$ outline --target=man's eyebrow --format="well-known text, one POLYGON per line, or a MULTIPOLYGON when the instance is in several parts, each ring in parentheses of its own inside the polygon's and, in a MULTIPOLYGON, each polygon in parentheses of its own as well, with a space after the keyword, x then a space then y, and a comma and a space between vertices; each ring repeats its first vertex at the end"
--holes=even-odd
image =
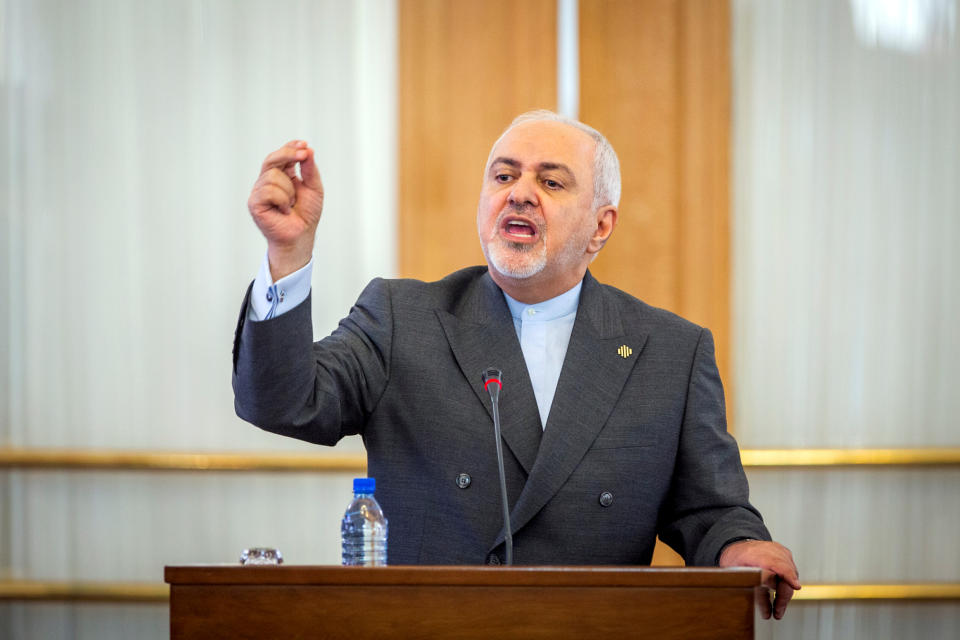
POLYGON ((543 162, 538 165, 538 169, 541 171, 548 170, 555 170, 560 171, 566 174, 566 178, 569 182, 571 187, 577 183, 573 172, 567 165, 561 163, 543 162))
MULTIPOLYGON (((551 170, 560 171, 566 174, 566 179, 572 187, 576 183, 575 176, 572 170, 566 164, 551 162, 543 162, 537 166, 538 171, 549 171, 551 170)), ((495 167, 500 164, 506 165, 513 168, 521 168, 521 163, 515 159, 501 156, 493 160, 490 164, 491 170, 495 167)))
POLYGON ((499 164, 504 164, 514 168, 520 168, 520 162, 514 159, 500 156, 493 160, 490 164, 491 168, 499 164))

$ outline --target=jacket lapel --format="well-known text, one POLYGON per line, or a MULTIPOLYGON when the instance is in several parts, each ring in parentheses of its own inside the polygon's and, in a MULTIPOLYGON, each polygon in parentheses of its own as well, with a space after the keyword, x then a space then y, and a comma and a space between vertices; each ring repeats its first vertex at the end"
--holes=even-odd
MULTIPOLYGON (((514 532, 525 525, 557 492, 577 466, 608 419, 648 337, 645 333, 627 335, 618 312, 597 281, 587 272, 584 280, 578 311, 553 402, 537 457, 524 488, 511 513, 511 527, 514 532), (633 351, 628 357, 621 356, 617 349, 624 344, 633 351)), ((491 550, 503 541, 505 534, 502 530, 491 550)))
POLYGON ((476 281, 453 313, 442 310, 435 311, 462 372, 491 417, 490 433, 493 440, 492 407, 488 392, 484 389, 481 376, 483 371, 493 366, 502 370, 504 390, 499 403, 502 438, 529 476, 533 467, 540 444, 542 428, 535 398, 512 318, 502 293, 486 272, 476 281))

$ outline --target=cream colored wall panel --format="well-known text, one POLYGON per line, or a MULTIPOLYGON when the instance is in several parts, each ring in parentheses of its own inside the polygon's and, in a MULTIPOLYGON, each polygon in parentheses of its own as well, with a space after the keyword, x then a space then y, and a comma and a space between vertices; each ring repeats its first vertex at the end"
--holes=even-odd
POLYGON ((0 423, 12 445, 195 448, 284 448, 279 439, 263 440, 233 415, 229 352, 242 296, 262 260, 266 245, 246 211, 246 200, 265 154, 296 136, 313 143, 328 195, 315 251, 314 327, 318 335, 326 335, 347 312, 370 277, 395 273, 395 7, 389 0, 350 3, 297 1, 278 5, 253 2, 11 2, 3 3, 2 105, 7 139, 0 162, 3 185, 2 329, 9 348, 0 423))
POLYGON ((811 2, 740 0, 734 2, 734 270, 736 422, 738 435, 744 447, 844 447, 957 446, 960 394, 956 393, 954 365, 960 358, 960 337, 954 323, 960 312, 960 173, 960 38, 954 33, 952 45, 914 53, 866 45, 856 38, 850 10, 852 4, 881 8, 883 3, 811 2))
POLYGON ((960 636, 960 606, 956 603, 910 602, 872 602, 868 603, 803 603, 791 605, 784 620, 757 621, 756 640, 817 640, 948 639, 960 636))
POLYGON ((11 473, 11 506, 19 515, 12 527, 11 579, 163 582, 163 566, 197 563, 235 563, 245 547, 268 546, 279 548, 289 564, 340 564, 340 519, 352 496, 352 474, 268 474, 264 473, 220 474, 165 474, 145 472, 65 472, 33 471, 11 473))
POLYGON ((793 551, 803 582, 820 583, 957 582, 960 571, 960 549, 955 534, 960 528, 960 469, 942 469, 881 468, 877 469, 776 470, 748 470, 752 501, 761 512, 775 537, 793 551))
POLYGON ((102 640, 106 638, 118 638, 142 640, 163 640, 169 638, 169 617, 167 605, 125 605, 46 603, 0 603, 0 637, 21 640, 102 640))

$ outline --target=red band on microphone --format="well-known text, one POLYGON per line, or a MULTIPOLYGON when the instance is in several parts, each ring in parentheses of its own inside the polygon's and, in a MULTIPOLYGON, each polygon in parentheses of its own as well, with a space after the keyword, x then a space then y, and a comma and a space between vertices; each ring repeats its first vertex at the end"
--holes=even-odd
POLYGON ((491 378, 484 383, 484 387, 489 393, 488 385, 491 383, 496 383, 502 392, 502 386, 501 381, 495 378, 491 378))

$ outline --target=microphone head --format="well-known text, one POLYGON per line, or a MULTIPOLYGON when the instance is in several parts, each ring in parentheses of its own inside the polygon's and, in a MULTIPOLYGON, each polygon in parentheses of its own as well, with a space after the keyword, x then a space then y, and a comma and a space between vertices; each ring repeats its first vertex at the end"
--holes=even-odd
POLYGON ((499 369, 489 368, 482 372, 482 379, 484 384, 484 388, 490 393, 492 398, 496 399, 502 387, 502 373, 499 369))

